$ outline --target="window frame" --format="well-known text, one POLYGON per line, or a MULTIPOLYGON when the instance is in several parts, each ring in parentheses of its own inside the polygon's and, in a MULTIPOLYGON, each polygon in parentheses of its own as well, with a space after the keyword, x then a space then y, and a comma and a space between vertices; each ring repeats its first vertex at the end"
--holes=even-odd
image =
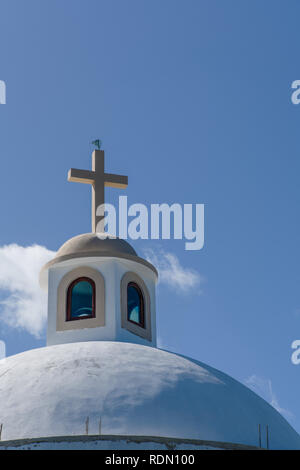
POLYGON ((145 302, 143 292, 139 285, 135 282, 131 281, 127 283, 127 321, 133 324, 145 329, 146 328, 145 323, 145 302), (140 301, 141 310, 140 314, 141 322, 136 322, 132 320, 129 319, 128 304, 128 288, 130 287, 134 287, 138 293, 140 301))
POLYGON ((120 297, 121 319, 121 328, 125 329, 131 334, 139 336, 145 340, 151 343, 152 341, 152 320, 156 319, 152 318, 152 311, 154 317, 155 313, 155 303, 155 298, 150 299, 150 295, 149 290, 146 284, 141 276, 137 272, 131 271, 125 271, 121 277, 120 286, 120 297), (130 282, 134 282, 138 285, 142 292, 144 301, 144 328, 138 324, 127 319, 127 286, 130 282))
POLYGON ((84 320, 91 319, 96 317, 96 288, 94 280, 88 277, 85 276, 77 278, 70 283, 67 290, 66 303, 67 303, 66 308, 66 321, 68 322, 80 320, 84 320), (72 291, 75 285, 79 283, 80 282, 88 282, 92 287, 92 313, 93 314, 82 317, 72 318, 71 316, 72 302, 72 291))

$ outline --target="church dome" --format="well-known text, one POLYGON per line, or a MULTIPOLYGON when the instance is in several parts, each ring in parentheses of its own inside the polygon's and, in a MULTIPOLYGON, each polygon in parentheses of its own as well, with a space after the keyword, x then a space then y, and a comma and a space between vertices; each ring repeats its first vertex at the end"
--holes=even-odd
POLYGON ((59 263, 80 258, 84 258, 115 257, 137 262, 148 267, 157 275, 158 275, 156 268, 151 263, 140 257, 137 254, 133 247, 126 240, 104 233, 97 232, 95 233, 87 233, 76 236, 70 239, 61 246, 53 259, 43 266, 40 275, 41 286, 45 286, 47 279, 47 272, 48 268, 59 263))
POLYGON ((119 254, 137 256, 136 252, 128 242, 119 238, 100 233, 86 233, 74 237, 70 239, 61 246, 57 253, 57 257, 65 256, 74 257, 78 257, 79 253, 85 256, 100 256, 107 253, 119 255, 119 254))
POLYGON ((89 420, 89 434, 98 434, 101 419, 101 435, 157 436, 231 443, 258 446, 258 424, 262 430, 262 446, 266 447, 265 426, 269 428, 270 449, 300 449, 300 437, 280 414, 266 402, 245 386, 223 373, 195 360, 152 347, 120 342, 86 342, 57 345, 25 352, 0 361, 0 414, 3 425, 2 440, 56 436, 84 435, 87 416, 89 420))

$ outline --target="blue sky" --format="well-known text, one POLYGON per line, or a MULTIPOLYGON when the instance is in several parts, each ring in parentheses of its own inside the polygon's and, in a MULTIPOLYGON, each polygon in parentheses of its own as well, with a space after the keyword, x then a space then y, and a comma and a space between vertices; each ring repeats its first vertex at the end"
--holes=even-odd
MULTIPOLYGON (((15 244, 24 247, 36 244, 54 251, 71 236, 90 231, 90 190, 87 186, 67 183, 67 172, 70 167, 89 168, 93 139, 101 137, 106 155, 106 171, 129 175, 128 203, 205 203, 205 247, 199 251, 184 251, 184 241, 138 241, 133 244, 141 254, 147 249, 176 256, 185 273, 196 272, 202 278, 199 285, 183 293, 162 282, 158 288, 158 335, 162 347, 196 358, 256 387, 270 401, 282 409, 293 426, 300 432, 299 378, 300 367, 291 363, 291 342, 300 338, 299 190, 300 152, 300 107, 291 104, 291 83, 300 77, 300 64, 298 56, 300 7, 298 1, 220 0, 146 0, 76 0, 62 2, 57 0, 0 0, 0 80, 5 80, 7 88, 7 105, 0 105, 0 213, 1 217, 0 246, 15 244)), ((7 326, 7 308, 0 321, 0 339, 6 341, 8 355, 45 344, 45 330, 39 339, 22 328, 7 326)), ((116 203, 119 191, 106 190, 107 201, 116 203)), ((7 285, 0 293, 5 300, 10 289, 7 285)))

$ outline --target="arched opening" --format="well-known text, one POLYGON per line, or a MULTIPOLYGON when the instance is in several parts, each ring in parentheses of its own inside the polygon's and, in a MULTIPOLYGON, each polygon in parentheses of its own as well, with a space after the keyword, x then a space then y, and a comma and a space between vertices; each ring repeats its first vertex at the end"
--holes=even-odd
POLYGON ((129 282, 127 286, 127 317, 128 321, 138 325, 143 328, 145 328, 144 300, 142 292, 140 288, 137 284, 133 282, 129 282))
POLYGON ((85 319, 90 318, 95 318, 95 282, 91 279, 87 277, 82 277, 75 280, 69 285, 67 295, 67 311, 66 320, 69 321, 85 319))

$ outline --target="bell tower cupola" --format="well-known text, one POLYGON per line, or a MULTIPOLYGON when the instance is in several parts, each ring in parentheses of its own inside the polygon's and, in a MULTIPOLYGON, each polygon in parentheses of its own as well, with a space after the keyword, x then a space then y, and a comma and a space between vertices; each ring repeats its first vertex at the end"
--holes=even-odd
POLYGON ((40 275, 41 286, 48 292, 48 312, 47 345, 75 342, 94 341, 121 341, 137 343, 156 347, 156 328, 155 291, 158 274, 154 266, 139 256, 128 242, 100 231, 103 220, 97 209, 104 204, 104 186, 127 187, 127 177, 104 173, 104 151, 94 150, 92 157, 92 171, 70 169, 68 176, 69 181, 87 182, 92 185, 92 233, 75 236, 62 245, 55 257, 42 268, 40 275))

